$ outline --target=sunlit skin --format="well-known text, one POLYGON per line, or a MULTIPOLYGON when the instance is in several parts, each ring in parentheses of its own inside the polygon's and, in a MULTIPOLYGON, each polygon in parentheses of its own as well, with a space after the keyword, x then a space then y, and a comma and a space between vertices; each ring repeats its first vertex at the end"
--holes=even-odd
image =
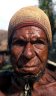
POLYGON ((19 73, 20 72, 25 74, 29 74, 27 75, 31 74, 35 74, 35 75, 39 73, 39 72, 43 70, 46 65, 48 54, 48 46, 46 33, 41 29, 39 27, 31 26, 26 26, 28 27, 24 27, 16 30, 13 35, 12 39, 11 50, 11 61, 14 67, 15 71, 19 73))

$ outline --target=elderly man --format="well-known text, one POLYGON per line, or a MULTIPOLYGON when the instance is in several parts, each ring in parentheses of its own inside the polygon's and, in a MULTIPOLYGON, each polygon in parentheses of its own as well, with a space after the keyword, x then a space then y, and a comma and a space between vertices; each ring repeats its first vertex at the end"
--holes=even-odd
POLYGON ((4 92, 5 95, 3 96, 56 96, 56 78, 54 73, 46 68, 47 61, 48 57, 49 48, 51 47, 52 41, 52 36, 50 24, 49 20, 46 14, 40 9, 36 6, 27 6, 29 7, 25 7, 16 12, 12 18, 11 19, 9 24, 8 33, 8 47, 10 51, 11 56, 10 57, 11 63, 14 69, 14 73, 12 75, 12 84, 11 84, 9 89, 6 91, 8 92, 4 92))

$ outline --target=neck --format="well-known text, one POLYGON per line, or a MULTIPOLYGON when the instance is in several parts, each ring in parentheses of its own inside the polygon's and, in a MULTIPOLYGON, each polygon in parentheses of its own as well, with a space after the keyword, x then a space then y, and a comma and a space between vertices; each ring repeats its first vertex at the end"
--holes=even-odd
MULTIPOLYGON (((44 69, 42 72, 41 70, 38 74, 34 75, 23 76, 19 75, 14 72, 13 75, 13 80, 15 83, 13 84, 16 84, 17 88, 18 88, 23 91, 22 95, 23 94, 22 96, 31 96, 32 88, 33 90, 33 85, 35 85, 35 82, 36 84, 43 75, 44 73, 44 69)), ((20 96, 21 96, 21 95, 20 94, 20 96)))
POLYGON ((44 70, 40 71, 38 74, 34 75, 28 75, 24 76, 20 75, 15 72, 13 74, 13 79, 16 83, 17 85, 22 87, 24 90, 24 86, 27 84, 29 84, 30 87, 32 87, 32 86, 36 81, 37 83, 42 76, 43 76, 44 72, 44 70))

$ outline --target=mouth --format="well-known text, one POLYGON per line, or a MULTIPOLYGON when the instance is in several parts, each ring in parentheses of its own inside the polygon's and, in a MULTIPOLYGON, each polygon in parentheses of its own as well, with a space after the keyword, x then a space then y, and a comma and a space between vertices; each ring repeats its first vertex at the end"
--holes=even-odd
MULTIPOLYGON (((23 57, 19 58, 19 60, 17 64, 18 72, 29 73, 35 73, 38 69, 39 70, 41 62, 37 57, 38 56, 36 56, 30 60, 22 56, 23 57)), ((39 72, 40 71, 38 71, 38 72, 39 72)))
POLYGON ((36 71, 37 69, 37 67, 36 66, 33 66, 29 67, 25 67, 21 68, 21 71, 25 73, 32 73, 36 71))

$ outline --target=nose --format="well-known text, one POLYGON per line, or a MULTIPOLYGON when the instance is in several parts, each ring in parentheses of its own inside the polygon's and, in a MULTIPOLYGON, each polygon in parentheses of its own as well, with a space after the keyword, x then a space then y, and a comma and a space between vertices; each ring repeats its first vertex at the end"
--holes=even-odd
POLYGON ((24 53, 23 53, 26 58, 30 59, 34 57, 35 55, 34 48, 33 50, 33 45, 30 43, 28 43, 25 48, 24 51, 24 53))

